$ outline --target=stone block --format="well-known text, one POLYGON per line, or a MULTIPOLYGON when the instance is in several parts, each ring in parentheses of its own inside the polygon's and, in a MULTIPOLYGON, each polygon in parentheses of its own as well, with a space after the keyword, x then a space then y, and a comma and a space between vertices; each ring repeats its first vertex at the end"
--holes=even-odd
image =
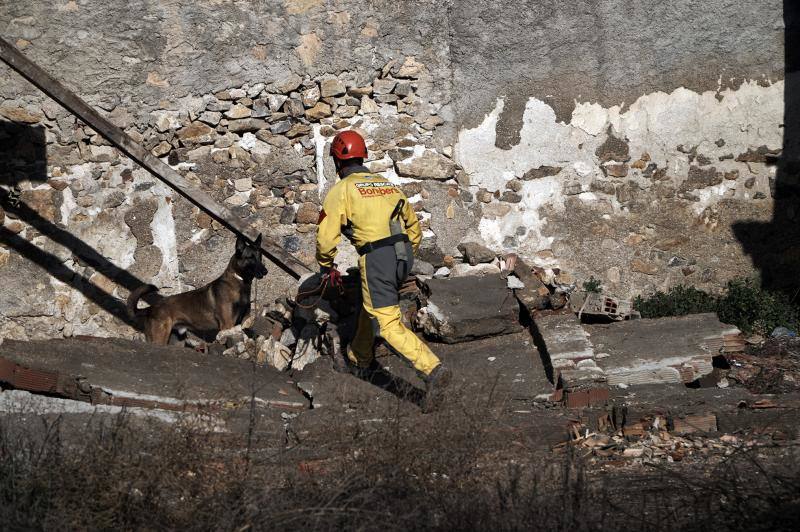
POLYGON ((499 275, 493 275, 438 279, 433 279, 426 282, 426 287, 430 294, 427 305, 420 313, 420 320, 424 333, 433 339, 447 343, 457 343, 482 338, 519 332, 522 328, 519 322, 519 307, 511 292, 507 288, 507 282, 499 275))
POLYGON ((315 106, 305 111, 305 115, 307 119, 312 120, 319 120, 331 116, 332 113, 330 105, 323 102, 318 102, 315 106))
POLYGON ((427 149, 421 154, 413 156, 396 162, 396 168, 399 176, 421 179, 427 179, 446 180, 452 178, 455 173, 455 165, 452 160, 440 154, 433 150, 427 149))
POLYGON ((458 245, 457 249, 462 253, 464 260, 472 266, 479 264, 492 262, 496 257, 496 253, 484 246, 476 242, 466 242, 458 245))
POLYGON ((343 82, 335 78, 329 78, 321 81, 320 86, 320 96, 324 98, 340 96, 345 94, 346 88, 343 82))
POLYGON ((186 145, 191 144, 208 144, 213 143, 215 136, 214 130, 206 124, 202 122, 194 122, 183 128, 177 133, 178 138, 186 145))

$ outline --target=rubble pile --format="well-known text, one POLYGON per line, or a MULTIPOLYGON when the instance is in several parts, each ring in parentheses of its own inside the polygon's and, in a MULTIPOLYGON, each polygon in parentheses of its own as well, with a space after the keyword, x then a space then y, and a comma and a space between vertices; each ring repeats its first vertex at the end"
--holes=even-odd
POLYGON ((747 339, 747 346, 744 352, 731 353, 727 358, 730 367, 726 377, 729 382, 739 384, 745 387, 753 393, 788 393, 800 390, 800 339, 792 337, 783 337, 763 338, 756 335, 747 339))
MULTIPOLYGON (((328 289, 322 291, 319 274, 308 275, 301 280, 295 299, 281 298, 248 316, 242 324, 230 329, 219 332, 214 342, 208 345, 194 342, 198 349, 210 353, 252 361, 259 365, 267 365, 282 371, 301 371, 322 356, 329 356, 339 363, 343 363, 342 338, 352 337, 360 308, 360 280, 357 270, 351 270, 342 276, 342 291, 328 289)), ((404 319, 409 327, 417 309, 416 300, 417 294, 416 281, 413 277, 405 286, 402 307, 407 307, 408 312, 404 319)))
POLYGON ((626 436, 622 431, 612 434, 602 434, 586 432, 582 435, 575 433, 571 444, 586 450, 586 457, 605 462, 622 459, 642 463, 670 463, 693 459, 708 459, 711 455, 728 456, 740 450, 756 448, 763 444, 759 439, 738 437, 730 434, 723 434, 715 437, 700 433, 661 430, 655 429, 637 437, 626 436))

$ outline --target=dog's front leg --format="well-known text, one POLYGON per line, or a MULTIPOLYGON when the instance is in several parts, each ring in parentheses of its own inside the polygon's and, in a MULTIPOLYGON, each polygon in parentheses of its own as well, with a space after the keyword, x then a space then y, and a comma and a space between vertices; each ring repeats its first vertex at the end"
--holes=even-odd
POLYGON ((217 320, 220 331, 226 330, 235 327, 235 318, 233 308, 226 304, 223 308, 219 309, 217 320))
POLYGON ((150 320, 147 325, 146 332, 146 338, 152 343, 158 345, 168 345, 168 344, 173 323, 169 320, 165 321, 150 320))

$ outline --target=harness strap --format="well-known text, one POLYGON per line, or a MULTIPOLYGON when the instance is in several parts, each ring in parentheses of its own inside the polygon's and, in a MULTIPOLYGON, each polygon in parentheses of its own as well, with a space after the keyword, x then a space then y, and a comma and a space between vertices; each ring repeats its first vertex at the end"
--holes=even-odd
POLYGON ((358 254, 362 256, 370 252, 380 248, 393 245, 399 242, 409 242, 408 235, 402 233, 394 235, 365 244, 357 249, 358 254))
MULTIPOLYGON (((298 292, 295 304, 297 307, 308 310, 316 307, 321 301, 323 299, 328 288, 332 288, 327 277, 315 288, 304 292, 298 292), (307 304, 302 304, 298 302, 307 297, 319 294, 319 296, 313 303, 307 304)), ((338 286, 338 295, 341 297, 344 293, 344 286, 338 286)))
POLYGON ((405 200, 401 199, 397 202, 397 203, 391 215, 390 216, 390 220, 394 220, 395 218, 399 218, 403 207, 405 203, 405 200))

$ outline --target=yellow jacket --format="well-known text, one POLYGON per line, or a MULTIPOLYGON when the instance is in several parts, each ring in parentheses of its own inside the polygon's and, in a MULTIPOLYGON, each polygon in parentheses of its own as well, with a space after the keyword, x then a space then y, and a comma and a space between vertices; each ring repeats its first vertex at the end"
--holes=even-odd
POLYGON ((325 268, 332 267, 337 248, 343 233, 357 247, 391 236, 390 217, 399 200, 404 200, 404 205, 400 213, 404 228, 416 254, 421 240, 420 224, 412 206, 399 188, 381 176, 370 173, 364 168, 348 175, 333 186, 325 198, 318 222, 316 256, 319 265, 325 268))

